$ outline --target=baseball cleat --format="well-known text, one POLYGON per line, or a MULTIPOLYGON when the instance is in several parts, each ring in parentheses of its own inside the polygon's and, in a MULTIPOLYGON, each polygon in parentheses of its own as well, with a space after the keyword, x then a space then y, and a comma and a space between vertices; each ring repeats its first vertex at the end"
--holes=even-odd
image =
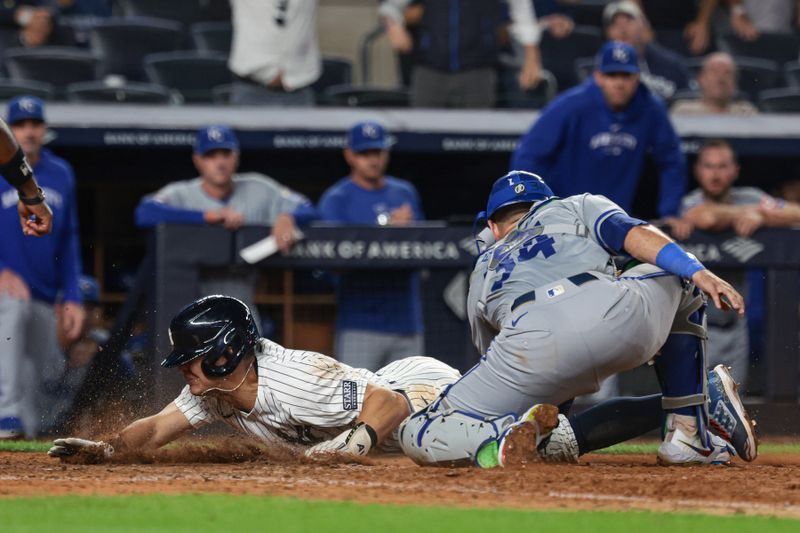
POLYGON ((524 464, 530 462, 536 462, 540 460, 537 448, 551 433, 559 424, 558 407, 548 404, 537 404, 526 411, 515 423, 508 427, 499 440, 491 442, 480 449, 476 458, 477 465, 486 468, 490 468, 494 466, 504 466, 524 464))
POLYGON ((757 458, 758 442, 755 430, 755 424, 749 417, 738 394, 738 384, 734 381, 727 367, 720 364, 710 371, 708 379, 709 405, 709 424, 712 431, 730 443, 742 459, 749 462, 757 458))
POLYGON ((713 464, 728 464, 735 452, 726 441, 708 432, 709 447, 704 446, 697 431, 687 431, 686 427, 676 422, 676 415, 668 413, 666 423, 666 435, 658 449, 657 458, 658 464, 664 466, 683 466, 713 464))
POLYGON ((542 461, 548 463, 578 463, 579 459, 579 450, 577 441, 572 427, 569 421, 565 415, 559 413, 557 427, 552 431, 550 435, 542 440, 538 447, 538 452, 542 461))

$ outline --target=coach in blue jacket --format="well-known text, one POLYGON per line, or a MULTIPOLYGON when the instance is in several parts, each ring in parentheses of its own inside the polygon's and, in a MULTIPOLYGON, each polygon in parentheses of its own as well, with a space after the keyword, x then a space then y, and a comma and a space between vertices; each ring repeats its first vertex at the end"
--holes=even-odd
POLYGON ((60 379, 65 363, 61 348, 79 339, 85 317, 79 280, 81 273, 81 263, 74 174, 70 165, 43 146, 47 131, 43 102, 33 96, 21 96, 9 101, 7 122, 31 166, 53 212, 52 232, 38 239, 30 239, 19 232, 18 191, 4 181, 0 181, 0 439, 36 435, 41 425, 43 383, 60 379))
POLYGON ((520 143, 512 157, 511 169, 535 172, 545 178, 556 194, 563 197, 587 192, 606 196, 630 213, 638 185, 645 155, 651 154, 656 164, 660 177, 658 207, 659 216, 675 215, 687 187, 687 170, 685 157, 680 149, 680 141, 670 121, 664 104, 639 81, 639 63, 635 48, 620 42, 608 42, 597 55, 595 71, 591 79, 559 96, 546 107, 520 143))

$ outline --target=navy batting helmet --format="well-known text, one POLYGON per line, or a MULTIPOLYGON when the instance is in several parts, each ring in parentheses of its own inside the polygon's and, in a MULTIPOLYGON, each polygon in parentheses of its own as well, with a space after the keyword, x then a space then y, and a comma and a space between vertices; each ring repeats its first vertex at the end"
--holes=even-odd
POLYGON ((486 210, 478 215, 478 219, 491 219, 497 211, 504 207, 514 204, 526 202, 533 202, 556 196, 540 176, 526 171, 512 171, 497 180, 493 185, 487 204, 486 210))
POLYGON ((241 301, 230 296, 215 295, 201 298, 185 307, 172 319, 169 329, 170 340, 174 348, 161 364, 168 368, 182 365, 203 356, 201 367, 204 374, 209 377, 223 377, 233 372, 242 359, 255 344, 259 336, 257 328, 249 308, 241 301))

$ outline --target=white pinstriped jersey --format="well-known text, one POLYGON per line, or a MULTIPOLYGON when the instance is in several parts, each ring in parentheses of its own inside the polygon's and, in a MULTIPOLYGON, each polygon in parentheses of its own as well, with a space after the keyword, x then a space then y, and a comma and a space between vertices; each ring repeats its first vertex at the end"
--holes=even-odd
MULTIPOLYGON (((237 430, 268 443, 282 441, 310 444, 329 439, 352 427, 361 412, 367 384, 405 392, 416 412, 435 399, 442 390, 461 376, 458 371, 435 359, 427 357, 412 357, 396 361, 374 373, 366 369, 353 368, 317 352, 287 349, 267 339, 260 339, 256 347, 256 361, 258 376, 257 398, 253 409, 246 413, 217 398, 194 396, 187 385, 174 402, 195 429, 220 419, 237 430)), ((397 449, 396 436, 392 434, 381 446, 388 451, 397 449)))

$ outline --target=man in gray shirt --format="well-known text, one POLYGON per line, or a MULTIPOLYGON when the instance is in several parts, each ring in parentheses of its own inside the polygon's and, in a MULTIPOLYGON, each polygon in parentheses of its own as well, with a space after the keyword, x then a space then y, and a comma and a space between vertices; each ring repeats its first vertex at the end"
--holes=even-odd
MULTIPOLYGON (((687 195, 682 199, 680 225, 672 225, 672 233, 679 239, 686 239, 694 228, 706 231, 721 231, 732 228, 740 237, 748 237, 761 227, 770 226, 790 226, 800 224, 800 205, 774 198, 758 188, 733 186, 739 174, 739 166, 734 151, 725 140, 707 140, 699 150, 694 172, 700 187, 687 195)), ((724 364, 731 367, 734 378, 741 384, 745 384, 749 365, 749 343, 747 321, 735 313, 708 308, 708 346, 707 353, 709 365, 724 364)), ((745 272, 741 270, 720 272, 740 291, 746 289, 745 272)))
MULTIPOLYGON (((233 130, 226 126, 212 125, 197 131, 193 161, 200 175, 195 179, 174 182, 143 198, 136 210, 136 224, 141 227, 151 227, 161 223, 198 224, 221 225, 233 231, 242 225, 273 225, 273 235, 281 231, 276 221, 281 214, 292 213, 299 205, 310 204, 305 197, 281 185, 271 178, 259 173, 236 173, 239 162, 239 143, 233 130)), ((224 294, 243 300, 251 309, 256 310, 253 299, 258 273, 250 267, 231 267, 201 274, 201 294, 224 294)), ((284 236, 276 235, 277 239, 283 243, 284 236)))

